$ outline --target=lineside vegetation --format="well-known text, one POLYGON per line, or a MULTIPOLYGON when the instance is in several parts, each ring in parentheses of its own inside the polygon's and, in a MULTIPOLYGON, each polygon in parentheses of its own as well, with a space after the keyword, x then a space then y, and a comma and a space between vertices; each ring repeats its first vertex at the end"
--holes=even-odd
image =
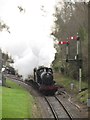
POLYGON ((0 85, 0 120, 2 117, 2 87, 0 85))
POLYGON ((88 94, 88 83, 84 81, 82 81, 82 89, 83 91, 79 93, 79 81, 71 78, 63 75, 59 73, 55 73, 54 76, 56 78, 54 78, 57 83, 58 84, 65 87, 65 89, 67 92, 75 97, 76 101, 86 104, 87 104, 88 94), (72 90, 70 85, 72 84, 71 83, 75 84, 74 85, 72 90))
POLYGON ((10 80, 6 80, 7 87, 3 87, 2 90, 2 117, 5 118, 32 118, 32 109, 34 104, 34 100, 32 96, 23 88, 19 85, 15 83, 10 80))

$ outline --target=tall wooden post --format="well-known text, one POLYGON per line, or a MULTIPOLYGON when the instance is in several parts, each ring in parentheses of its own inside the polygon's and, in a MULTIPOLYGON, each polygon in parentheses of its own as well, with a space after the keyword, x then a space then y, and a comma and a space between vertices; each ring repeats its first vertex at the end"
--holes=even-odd
POLYGON ((67 74, 67 70, 68 72, 67 68, 67 64, 69 57, 68 59, 69 49, 69 42, 67 40, 66 49, 66 76, 67 74))
POLYGON ((2 66, 2 52, 0 48, 0 85, 2 85, 2 72, 1 74, 2 66))

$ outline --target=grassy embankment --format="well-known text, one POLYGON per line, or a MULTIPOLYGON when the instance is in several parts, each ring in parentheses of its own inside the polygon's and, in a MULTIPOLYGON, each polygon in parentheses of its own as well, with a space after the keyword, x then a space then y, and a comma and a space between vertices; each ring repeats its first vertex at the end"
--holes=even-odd
MULTIPOLYGON (((78 90, 79 86, 79 82, 76 80, 74 80, 70 78, 64 76, 59 73, 55 73, 54 76, 54 77, 58 84, 62 85, 63 86, 64 86, 68 93, 73 94, 78 101, 82 103, 86 103, 85 104, 87 103, 88 94, 88 90, 83 91, 79 93, 79 88, 78 90), (73 83, 74 83, 74 87, 72 91, 70 85, 72 83, 73 83)), ((88 88, 88 83, 84 82, 82 82, 82 90, 84 88, 88 88)))
POLYGON ((2 117, 5 118, 32 118, 33 116, 33 112, 37 112, 36 111, 32 109, 35 107, 35 102, 33 98, 30 94, 29 92, 28 92, 23 88, 14 82, 10 81, 12 80, 7 80, 7 86, 11 87, 10 88, 6 87, 2 87, 2 117))
POLYGON ((0 85, 0 120, 2 117, 2 87, 0 85))

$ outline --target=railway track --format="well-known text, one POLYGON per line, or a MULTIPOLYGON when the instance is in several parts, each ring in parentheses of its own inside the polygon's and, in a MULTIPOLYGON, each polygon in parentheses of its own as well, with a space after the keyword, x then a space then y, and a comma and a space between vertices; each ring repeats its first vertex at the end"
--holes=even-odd
POLYGON ((75 107, 75 104, 74 107, 72 103, 67 100, 69 98, 67 97, 63 97, 61 93, 61 97, 60 95, 54 96, 44 96, 40 93, 39 95, 39 92, 35 92, 38 90, 35 89, 34 91, 32 86, 30 83, 30 86, 23 82, 15 79, 17 78, 12 76, 11 77, 7 76, 8 79, 8 77, 10 78, 14 81, 21 85, 21 86, 25 88, 33 95, 37 98, 39 103, 41 104, 39 105, 42 112, 41 115, 42 113, 43 118, 54 118, 55 120, 59 120, 63 118, 65 118, 69 120, 71 120, 75 118, 87 118, 88 114, 87 117, 85 114, 85 117, 83 111, 81 111, 75 107))
POLYGON ((57 96, 51 97, 45 97, 47 96, 44 97, 52 112, 53 116, 55 120, 59 120, 61 118, 67 118, 68 120, 72 120, 73 118, 72 117, 66 109, 57 96))
POLYGON ((55 120, 59 120, 58 114, 57 113, 50 102, 46 96, 45 99, 49 106, 55 119, 55 120))

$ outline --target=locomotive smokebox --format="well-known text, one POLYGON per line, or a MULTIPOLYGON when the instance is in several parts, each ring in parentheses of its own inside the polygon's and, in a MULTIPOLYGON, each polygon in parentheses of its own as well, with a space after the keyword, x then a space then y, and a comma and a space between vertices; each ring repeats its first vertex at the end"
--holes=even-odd
POLYGON ((34 69, 34 81, 38 84, 39 88, 40 91, 46 93, 54 94, 57 90, 59 88, 55 85, 55 81, 53 79, 53 73, 52 68, 44 67, 39 67, 38 69, 34 69))
POLYGON ((49 72, 44 72, 41 74, 41 78, 43 82, 43 84, 48 85, 54 84, 53 83, 53 75, 49 72))

